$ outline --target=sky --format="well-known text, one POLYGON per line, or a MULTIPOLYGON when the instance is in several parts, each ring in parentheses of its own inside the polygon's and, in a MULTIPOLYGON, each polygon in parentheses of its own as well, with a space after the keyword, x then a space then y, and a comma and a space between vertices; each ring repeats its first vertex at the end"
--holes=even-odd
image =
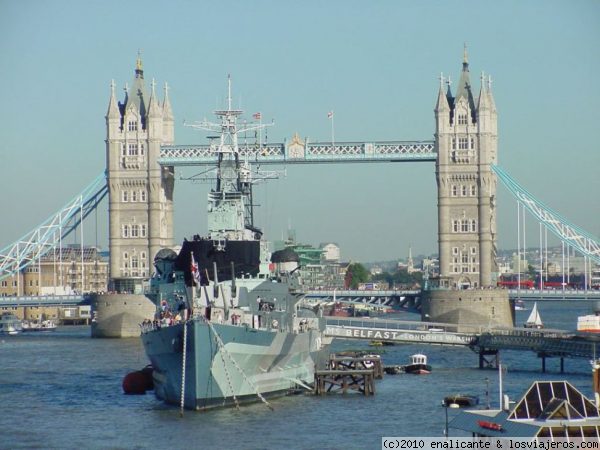
MULTIPOLYGON (((2 194, 0 249, 45 221, 105 170, 105 118, 113 78, 120 101, 124 98, 122 87, 133 80, 137 52, 141 51, 147 83, 154 77, 160 87, 167 81, 176 122, 176 144, 205 144, 205 134, 183 126, 183 122, 212 118, 213 109, 224 107, 227 74, 232 74, 234 105, 246 111, 246 118, 259 110, 265 120, 276 120, 268 132, 269 142, 281 142, 296 133, 313 141, 332 139, 327 111, 335 111, 335 141, 433 140, 435 104, 441 72, 458 81, 465 42, 468 50, 472 81, 478 93, 480 71, 493 76, 492 89, 498 111, 499 164, 539 199, 592 234, 600 236, 600 141, 595 133, 600 123, 600 2, 594 0, 566 1, 337 1, 154 1, 0 0, 0 186, 2 194)), ((342 259, 365 262, 405 258, 411 245, 414 255, 437 253, 437 201, 434 163, 299 165, 281 168, 281 178, 257 188, 256 222, 270 240, 278 240, 293 228, 299 241, 312 244, 335 242, 341 247, 342 259)), ((178 169, 175 191, 175 241, 206 230, 206 186, 178 179, 197 173, 199 169, 178 169)), ((516 203, 501 186, 498 195, 498 242, 500 249, 517 247, 516 203)), ((86 243, 107 247, 107 203, 85 229, 86 243)), ((527 223, 531 241, 538 239, 536 223, 527 223)))

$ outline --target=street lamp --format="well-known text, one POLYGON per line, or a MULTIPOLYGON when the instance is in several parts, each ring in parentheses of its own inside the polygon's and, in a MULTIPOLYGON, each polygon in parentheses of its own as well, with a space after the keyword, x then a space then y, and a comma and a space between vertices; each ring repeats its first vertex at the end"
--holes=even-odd
POLYGON ((447 403, 446 400, 442 400, 442 401, 441 405, 444 407, 445 411, 445 431, 444 433, 447 440, 449 433, 449 428, 448 423, 449 425, 448 414, 448 408, 457 409, 461 407, 457 403, 451 402, 453 403, 447 403))

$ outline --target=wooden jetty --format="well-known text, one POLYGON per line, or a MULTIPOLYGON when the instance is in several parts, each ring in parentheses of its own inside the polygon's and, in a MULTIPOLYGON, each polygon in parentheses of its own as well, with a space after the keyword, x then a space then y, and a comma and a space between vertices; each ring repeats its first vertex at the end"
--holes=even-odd
POLYGON ((327 369, 315 371, 314 380, 314 391, 316 395, 322 395, 333 392, 341 392, 344 394, 350 390, 356 391, 366 396, 375 395, 375 385, 374 380, 383 378, 383 364, 379 355, 365 355, 361 356, 344 354, 342 355, 331 354, 327 365, 327 369))

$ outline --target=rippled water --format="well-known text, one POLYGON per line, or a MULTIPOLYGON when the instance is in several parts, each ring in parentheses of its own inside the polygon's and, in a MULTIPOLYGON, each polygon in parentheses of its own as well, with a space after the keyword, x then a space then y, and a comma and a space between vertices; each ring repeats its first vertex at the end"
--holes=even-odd
MULTIPOLYGON (((272 400, 274 413, 260 403, 240 408, 201 412, 186 411, 182 419, 177 408, 164 405, 152 395, 128 396, 122 394, 121 383, 125 373, 145 367, 147 361, 139 339, 90 339, 88 327, 61 327, 55 333, 0 336, 0 448, 112 448, 229 448, 236 449, 287 448, 313 449, 318 448, 381 448, 381 436, 441 436, 445 425, 445 410, 439 405, 444 396, 458 392, 479 395, 481 403, 485 405, 486 378, 488 378, 492 407, 498 404, 497 371, 477 369, 478 355, 465 348, 408 345, 384 347, 384 364, 406 364, 409 355, 418 352, 426 353, 433 368, 432 374, 427 376, 402 375, 387 376, 376 384, 376 396, 367 398, 355 394, 318 397, 299 395, 272 400)), ((591 376, 588 360, 565 360, 565 374, 559 374, 559 359, 547 361, 547 374, 540 373, 541 362, 534 354, 505 351, 501 356, 508 370, 504 377, 505 392, 513 399, 520 396, 534 379, 567 379, 587 395, 591 395, 591 376)), ((542 302, 537 304, 546 326, 574 330, 577 316, 589 312, 591 304, 584 302, 542 302)), ((365 341, 336 341, 333 350, 369 348, 365 341)), ((517 322, 523 323, 530 311, 517 311, 517 322)), ((414 314, 400 316, 415 320, 414 314)))

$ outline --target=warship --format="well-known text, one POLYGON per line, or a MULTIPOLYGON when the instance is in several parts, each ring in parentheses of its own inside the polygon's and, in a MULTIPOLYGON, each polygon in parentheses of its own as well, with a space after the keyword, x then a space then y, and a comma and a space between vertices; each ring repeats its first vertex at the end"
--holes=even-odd
POLYGON ((154 260, 156 272, 151 280, 148 295, 156 305, 157 313, 154 320, 143 322, 141 337, 145 351, 152 365, 155 395, 167 403, 178 405, 183 409, 200 410, 224 406, 238 406, 243 403, 262 401, 269 405, 267 398, 306 388, 314 381, 314 370, 326 359, 331 338, 324 336, 325 323, 321 308, 305 306, 295 257, 288 249, 270 254, 269 245, 253 222, 252 185, 261 178, 254 174, 249 162, 250 147, 238 147, 238 134, 263 128, 263 123, 246 123, 238 127, 238 118, 243 111, 231 109, 231 81, 229 77, 227 109, 215 111, 215 115, 221 119, 219 123, 204 121, 188 125, 195 128, 219 133, 209 146, 216 159, 215 177, 216 185, 208 194, 208 236, 196 235, 183 243, 179 254, 168 248, 159 251, 154 260))

